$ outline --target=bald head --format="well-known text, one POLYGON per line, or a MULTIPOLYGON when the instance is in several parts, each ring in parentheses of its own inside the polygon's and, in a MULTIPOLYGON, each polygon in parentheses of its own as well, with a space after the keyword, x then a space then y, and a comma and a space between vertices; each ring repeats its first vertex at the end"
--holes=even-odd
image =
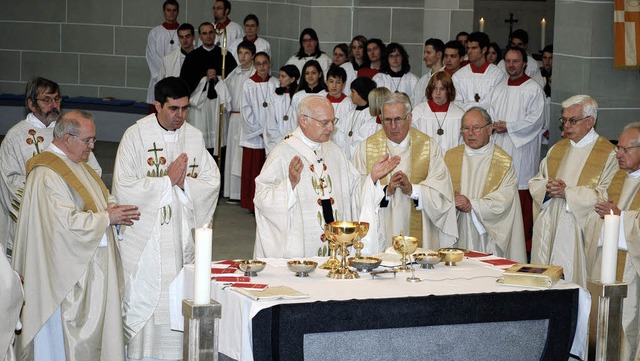
POLYGON ((333 107, 326 97, 315 95, 304 97, 299 106, 297 115, 300 127, 304 135, 309 139, 315 142, 322 143, 328 141, 334 129, 335 115, 333 107))
POLYGON ((54 137, 53 144, 62 150, 70 160, 77 163, 87 161, 95 143, 96 130, 92 114, 88 112, 80 110, 72 110, 63 114, 57 122, 54 131, 54 137))

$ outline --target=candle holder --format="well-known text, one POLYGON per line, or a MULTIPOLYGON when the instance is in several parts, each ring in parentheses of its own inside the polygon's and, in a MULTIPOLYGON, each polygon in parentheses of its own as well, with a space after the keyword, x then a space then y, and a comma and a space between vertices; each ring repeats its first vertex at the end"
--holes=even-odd
POLYGON ((604 284, 596 280, 590 280, 588 283, 588 289, 592 296, 589 332, 589 360, 604 361, 620 361, 621 331, 622 333, 622 306, 623 300, 627 295, 627 283, 604 284), (598 302, 595 302, 597 296, 598 302))

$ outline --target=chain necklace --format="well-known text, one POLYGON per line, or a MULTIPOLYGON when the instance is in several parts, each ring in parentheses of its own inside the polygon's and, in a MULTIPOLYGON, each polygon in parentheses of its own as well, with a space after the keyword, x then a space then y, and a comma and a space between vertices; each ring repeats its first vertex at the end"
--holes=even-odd
POLYGON ((438 125, 437 134, 441 136, 444 134, 444 130, 442 129, 442 125, 443 125, 446 119, 448 112, 448 108, 447 111, 445 113, 442 123, 440 121, 438 117, 436 112, 434 112, 434 117, 435 115, 438 125))

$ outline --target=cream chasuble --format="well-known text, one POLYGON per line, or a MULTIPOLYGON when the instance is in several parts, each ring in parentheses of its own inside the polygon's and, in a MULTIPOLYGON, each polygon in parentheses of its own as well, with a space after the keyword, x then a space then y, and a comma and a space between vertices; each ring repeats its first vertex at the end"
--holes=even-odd
POLYGON ((220 182, 219 169, 205 148, 201 133, 187 123, 174 132, 163 130, 159 125, 155 115, 150 115, 140 120, 126 131, 119 146, 114 169, 113 192, 119 203, 138 205, 141 213, 140 220, 131 227, 123 227, 124 238, 121 245, 125 283, 123 306, 125 314, 125 335, 128 342, 128 357, 138 359, 145 357, 177 359, 182 358, 182 333, 170 330, 169 313, 169 284, 182 268, 184 264, 193 262, 194 250, 191 229, 211 223, 217 202, 220 182), (172 186, 166 172, 168 165, 182 153, 187 153, 189 161, 183 190, 176 186, 172 186))
POLYGON ((563 267, 565 278, 586 288, 588 275, 591 265, 587 264, 587 250, 591 247, 588 243, 593 232, 597 232, 592 225, 591 217, 599 217, 593 208, 597 201, 607 199, 607 189, 618 168, 612 144, 592 130, 576 145, 565 139, 560 141, 550 149, 545 159, 541 162, 538 174, 528 182, 534 205, 534 224, 531 259, 533 263, 558 265, 563 267), (551 198, 545 201, 546 185, 550 179, 561 179, 566 183, 565 198, 551 198))
POLYGON ((0 314, 4 315, 2 323, 0 325, 0 360, 9 361, 13 361, 16 357, 13 344, 15 336, 15 330, 23 303, 23 295, 22 286, 18 274, 12 269, 10 264, 4 254, 4 249, 0 245, 0 295, 0 314))
POLYGON ((526 255, 522 217, 517 189, 517 178, 510 156, 492 142, 476 150, 461 145, 448 151, 445 156, 445 161, 450 172, 454 190, 467 197, 472 205, 472 211, 468 213, 457 211, 459 238, 457 247, 475 250, 494 254, 518 262, 526 263, 526 255))
MULTIPOLYGON (((339 147, 330 141, 320 144, 307 140, 299 126, 272 150, 267 158, 260 174, 256 179, 255 207, 256 225, 256 243, 253 257, 285 258, 317 256, 319 249, 325 245, 321 240, 324 230, 325 220, 321 203, 324 198, 331 203, 334 221, 357 221, 372 222, 375 205, 381 200, 382 188, 372 182, 370 176, 362 177, 349 161, 339 147), (294 156, 299 156, 304 164, 299 183, 293 190, 288 177, 289 165, 294 156)), ((366 254, 376 253, 382 249, 368 236, 363 239, 365 246, 362 252, 366 254)))
POLYGON ((397 188, 394 194, 388 197, 389 204, 382 208, 378 202, 376 224, 371 224, 369 234, 376 234, 381 248, 389 247, 393 236, 401 233, 418 238, 420 246, 435 250, 453 245, 456 241, 458 236, 453 195, 449 173, 444 162, 440 148, 430 137, 411 127, 408 137, 401 143, 397 145, 387 139, 383 130, 379 131, 362 143, 354 158, 354 163, 362 175, 367 174, 373 165, 383 154, 388 153, 392 156, 399 155, 402 161, 389 175, 381 180, 382 185, 387 185, 391 174, 400 170, 408 176, 418 200, 417 206, 412 198, 402 193, 401 189, 397 188))
POLYGON ((113 201, 97 174, 85 163, 76 163, 70 160, 55 146, 50 145, 51 152, 47 151, 32 159, 27 167, 30 171, 27 181, 16 233, 16 243, 13 266, 24 278, 25 303, 22 314, 23 329, 20 341, 22 349, 28 346, 58 308, 67 360, 124 360, 124 343, 121 313, 121 294, 122 276, 118 243, 115 239, 113 227, 109 227, 109 213, 103 210, 113 201))

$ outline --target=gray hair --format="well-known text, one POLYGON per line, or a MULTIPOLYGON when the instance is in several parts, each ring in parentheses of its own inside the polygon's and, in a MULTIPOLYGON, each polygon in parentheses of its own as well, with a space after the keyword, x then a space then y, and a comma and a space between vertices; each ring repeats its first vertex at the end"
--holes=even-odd
POLYGON ((490 115, 485 109, 481 107, 476 106, 471 108, 466 111, 462 118, 467 114, 472 111, 476 111, 480 113, 484 119, 487 125, 488 124, 492 124, 492 119, 490 115))
POLYGON ((373 117, 377 116, 381 114, 382 103, 382 99, 392 93, 389 89, 385 87, 378 87, 371 90, 368 95, 369 111, 370 115, 373 117))
POLYGON ((298 107, 298 112, 297 110, 298 118, 301 115, 309 116, 312 112, 315 107, 311 106, 314 101, 318 101, 325 100, 328 102, 327 98, 319 95, 309 95, 304 98, 300 103, 298 107))
POLYGON ((92 121, 94 120, 92 114, 86 111, 82 110, 70 110, 62 115, 56 123, 53 133, 54 133, 54 139, 61 139, 65 134, 69 134, 73 136, 77 136, 80 134, 80 130, 81 126, 77 118, 84 118, 89 119, 92 121), (73 116, 75 115, 79 115, 79 117, 73 116))
POLYGON ((35 77, 28 82, 26 86, 25 93, 25 102, 28 109, 28 101, 30 100, 35 105, 38 96, 41 90, 48 91, 51 93, 60 93, 59 86, 56 82, 50 80, 42 77, 35 77))
MULTIPOLYGON (((625 126, 623 129, 623 133, 628 130, 634 130, 640 134, 640 121, 635 121, 637 122, 632 122, 626 125, 625 126)), ((638 137, 635 142, 636 145, 640 145, 640 137, 638 137)))
POLYGON ((380 115, 383 116, 383 111, 384 105, 401 103, 404 107, 405 113, 407 115, 412 112, 412 107, 411 102, 409 97, 406 93, 402 92, 394 92, 389 94, 382 98, 380 105, 380 115))
POLYGON ((582 117, 585 118, 591 116, 594 118, 594 121, 597 120, 597 115, 598 105, 595 99, 587 95, 576 95, 569 98, 562 102, 562 108, 565 109, 570 107, 574 105, 582 105, 582 117))

